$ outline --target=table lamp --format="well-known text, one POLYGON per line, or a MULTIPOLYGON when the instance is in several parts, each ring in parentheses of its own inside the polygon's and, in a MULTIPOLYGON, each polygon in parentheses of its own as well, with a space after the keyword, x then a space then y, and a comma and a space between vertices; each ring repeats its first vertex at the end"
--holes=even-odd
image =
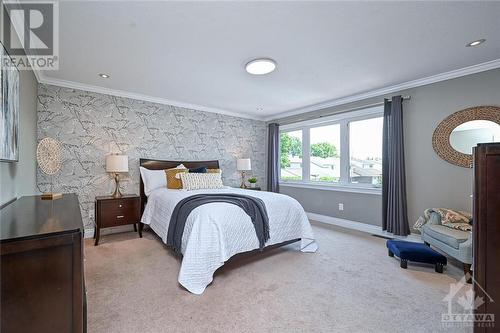
POLYGON ((122 196, 119 186, 119 173, 125 173, 129 171, 128 166, 128 155, 121 155, 115 154, 117 155, 110 155, 106 156, 106 172, 112 173, 113 177, 115 181, 115 190, 112 195, 113 197, 117 198, 122 196))
POLYGON ((240 186, 242 188, 247 188, 247 186, 245 184, 245 171, 247 171, 251 170, 251 161, 249 158, 245 158, 243 159, 237 159, 237 170, 240 171, 241 171, 242 177, 242 182, 240 186))

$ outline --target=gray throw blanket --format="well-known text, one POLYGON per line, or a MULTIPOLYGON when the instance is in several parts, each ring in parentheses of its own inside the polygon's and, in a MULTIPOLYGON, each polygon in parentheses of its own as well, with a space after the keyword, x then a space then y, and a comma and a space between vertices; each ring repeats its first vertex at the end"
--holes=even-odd
POLYGON ((201 205, 218 202, 233 204, 243 209, 250 218, 254 226, 259 243, 259 248, 263 249, 266 241, 270 239, 269 230, 269 220, 264 202, 261 199, 245 195, 230 193, 223 193, 219 194, 201 194, 195 195, 182 199, 175 207, 170 220, 167 237, 167 245, 172 247, 176 253, 180 253, 182 244, 182 238, 186 221, 191 211, 201 205))

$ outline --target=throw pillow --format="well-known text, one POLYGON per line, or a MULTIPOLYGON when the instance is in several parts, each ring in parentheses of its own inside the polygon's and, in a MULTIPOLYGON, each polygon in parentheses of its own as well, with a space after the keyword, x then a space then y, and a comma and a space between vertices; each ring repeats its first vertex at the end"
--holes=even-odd
POLYGON ((165 170, 167 182, 167 188, 170 189, 182 189, 183 185, 179 175, 180 174, 188 173, 190 171, 187 169, 183 169, 176 168, 172 169, 169 169, 165 170))
POLYGON ((221 173, 184 173, 180 175, 183 189, 189 190, 208 189, 217 189, 224 188, 221 177, 221 173))
POLYGON ((207 173, 207 167, 198 167, 200 168, 190 169, 189 172, 192 173, 207 173))

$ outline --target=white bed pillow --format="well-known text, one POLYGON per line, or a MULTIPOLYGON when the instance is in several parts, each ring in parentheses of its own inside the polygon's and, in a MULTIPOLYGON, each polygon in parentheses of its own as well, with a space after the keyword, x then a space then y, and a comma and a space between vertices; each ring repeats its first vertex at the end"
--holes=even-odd
POLYGON ((181 173, 180 175, 182 182, 183 189, 187 190, 210 189, 217 189, 224 188, 221 177, 221 173, 181 173))
POLYGON ((163 187, 167 188, 167 178, 164 170, 150 170, 144 167, 140 167, 140 172, 144 185, 144 191, 146 196, 149 196, 152 191, 158 188, 163 187))

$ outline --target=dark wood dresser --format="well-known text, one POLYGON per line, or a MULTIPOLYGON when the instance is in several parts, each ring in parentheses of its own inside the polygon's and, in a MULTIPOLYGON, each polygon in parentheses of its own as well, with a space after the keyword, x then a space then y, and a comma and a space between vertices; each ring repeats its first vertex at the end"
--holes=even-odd
POLYGON ((0 210, 0 234, 1 314, 1 333, 34 332, 40 333, 45 332, 83 332, 85 328, 85 292, 83 270, 83 245, 82 241, 83 227, 77 194, 64 194, 60 200, 41 200, 40 196, 31 196, 23 197, 0 210))
POLYGON ((474 325, 474 333, 500 332, 500 143, 490 143, 488 144, 478 144, 474 152, 474 215, 473 219, 474 251, 474 290, 476 297, 483 297, 484 304, 480 305, 475 311, 476 314, 493 314, 494 326, 490 326, 488 322, 474 325))

